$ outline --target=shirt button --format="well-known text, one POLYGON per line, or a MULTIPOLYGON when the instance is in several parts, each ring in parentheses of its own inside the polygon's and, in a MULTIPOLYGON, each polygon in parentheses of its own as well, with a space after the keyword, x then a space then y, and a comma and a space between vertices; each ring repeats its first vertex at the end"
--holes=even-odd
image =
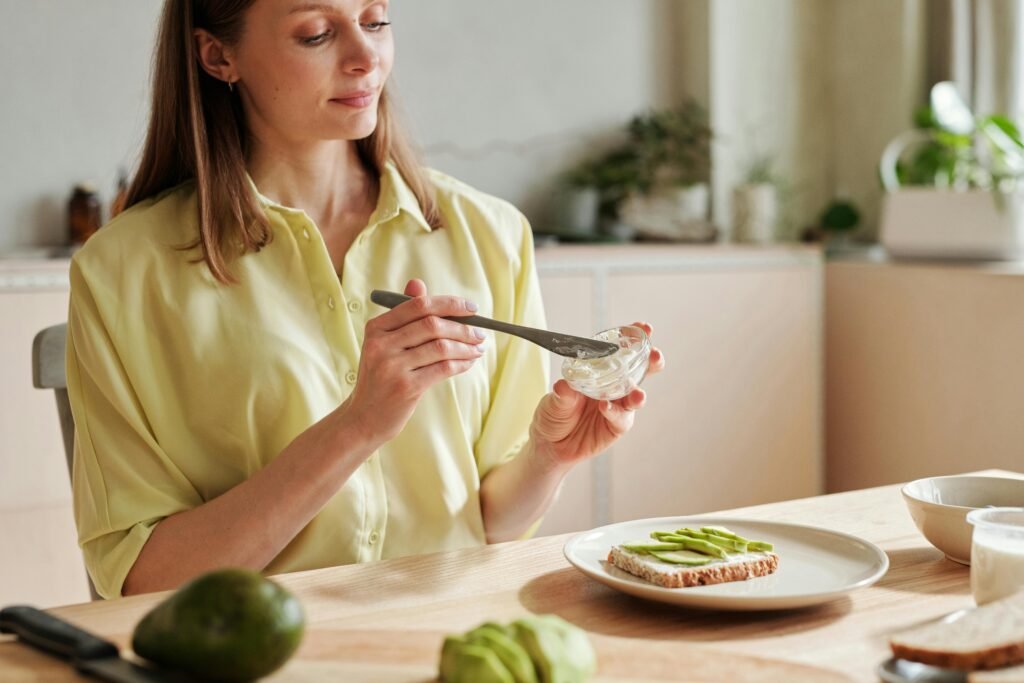
POLYGON ((357 373, 353 371, 349 371, 345 376, 346 382, 350 384, 355 384, 357 380, 357 373))
POLYGON ((379 533, 375 530, 370 533, 368 540, 369 544, 372 545, 376 543, 379 539, 379 533))
POLYGON ((335 308, 335 302, 333 298, 333 296, 329 296, 327 301, 328 307, 332 310, 336 309, 335 308))
POLYGON ((308 228, 303 227, 302 234, 305 239, 308 240, 310 239, 310 233, 308 229, 308 228))
POLYGON ((348 310, 352 312, 356 312, 360 310, 361 306, 358 301, 350 301, 347 305, 348 310))

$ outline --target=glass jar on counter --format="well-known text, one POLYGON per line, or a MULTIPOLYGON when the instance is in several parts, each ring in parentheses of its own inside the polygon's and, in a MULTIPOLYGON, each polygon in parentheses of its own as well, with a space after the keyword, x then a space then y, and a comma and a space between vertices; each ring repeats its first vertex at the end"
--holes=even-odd
POLYGON ((976 604, 981 605, 1006 597, 1024 588, 1024 508, 983 508, 970 511, 966 518, 968 523, 973 525, 970 578, 972 591, 976 604))
POLYGON ((101 205, 99 197, 94 186, 88 182, 76 185, 68 204, 69 236, 71 243, 75 245, 81 245, 101 227, 101 205))

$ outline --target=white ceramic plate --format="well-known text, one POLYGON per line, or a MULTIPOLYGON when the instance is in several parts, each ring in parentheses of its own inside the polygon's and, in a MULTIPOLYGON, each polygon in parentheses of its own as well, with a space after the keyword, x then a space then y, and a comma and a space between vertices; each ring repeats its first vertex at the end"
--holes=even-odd
POLYGON ((851 535, 811 526, 749 519, 705 516, 653 518, 613 524, 582 533, 569 540, 563 548, 568 561, 585 574, 613 588, 637 597, 695 608, 744 611, 798 608, 825 602, 876 582, 888 571, 889 563, 887 555, 875 545, 851 535), (669 531, 686 526, 697 527, 704 525, 724 526, 748 539, 771 542, 780 559, 777 571, 771 575, 743 581, 687 588, 663 588, 618 569, 607 562, 607 555, 613 545, 648 538, 651 530, 669 531))

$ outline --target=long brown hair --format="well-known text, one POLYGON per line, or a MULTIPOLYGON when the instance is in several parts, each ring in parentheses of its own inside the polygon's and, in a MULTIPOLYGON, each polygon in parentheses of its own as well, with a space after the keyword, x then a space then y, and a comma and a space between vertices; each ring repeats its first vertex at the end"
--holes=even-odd
MULTIPOLYGON (((236 256, 261 250, 272 238, 269 222, 246 176, 245 162, 249 141, 240 99, 221 81, 207 74, 200 66, 193 31, 201 27, 229 46, 237 43, 243 30, 243 15, 254 0, 165 0, 159 30, 152 74, 152 109, 140 165, 129 187, 126 208, 190 179, 196 181, 199 234, 189 248, 202 247, 202 258, 215 278, 223 283, 235 282, 228 263, 236 256)), ((413 151, 399 128, 386 87, 379 100, 377 129, 368 137, 356 142, 359 156, 369 172, 379 175, 388 161, 392 161, 418 200, 426 220, 435 228, 442 224, 431 187, 413 151)))

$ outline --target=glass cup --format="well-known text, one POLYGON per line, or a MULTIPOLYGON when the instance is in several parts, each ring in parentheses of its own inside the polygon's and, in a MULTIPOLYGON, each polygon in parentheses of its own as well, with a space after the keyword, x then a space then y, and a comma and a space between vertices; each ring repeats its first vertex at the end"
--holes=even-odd
POLYGON ((594 339, 615 343, 621 348, 612 355, 595 359, 583 359, 567 358, 562 365, 562 375, 573 389, 595 400, 615 400, 626 396, 641 383, 647 372, 651 347, 650 341, 643 329, 635 326, 623 326, 603 331, 593 336, 594 339))
POLYGON ((970 576, 972 591, 976 604, 981 605, 1010 595, 1024 588, 1024 508, 983 508, 969 512, 966 519, 973 526, 970 576))

